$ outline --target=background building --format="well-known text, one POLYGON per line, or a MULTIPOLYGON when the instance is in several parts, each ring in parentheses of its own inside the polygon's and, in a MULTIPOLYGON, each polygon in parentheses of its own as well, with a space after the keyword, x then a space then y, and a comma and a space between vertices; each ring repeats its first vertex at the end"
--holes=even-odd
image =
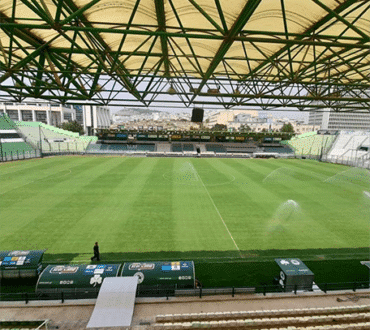
POLYGON ((94 135, 97 128, 98 129, 105 129, 109 128, 111 124, 110 115, 110 111, 109 107, 95 106, 90 105, 88 106, 83 106, 83 116, 84 120, 83 125, 85 134, 90 135, 94 135))
POLYGON ((359 112, 354 113, 346 112, 341 112, 328 111, 324 112, 310 112, 309 119, 309 125, 319 125, 321 129, 338 130, 344 129, 357 130, 366 130, 370 129, 370 113, 368 112, 359 113, 359 112))
POLYGON ((271 114, 266 115, 258 111, 250 110, 227 110, 214 113, 209 116, 205 123, 206 126, 210 128, 217 124, 226 125, 228 130, 239 131, 245 129, 255 132, 271 132, 280 131, 285 124, 291 123, 294 129, 295 133, 300 134, 315 130, 320 129, 320 126, 311 124, 307 125, 301 120, 286 118, 276 118, 271 114))
POLYGON ((35 101, 26 102, 22 103, 11 103, 13 102, 0 103, 0 114, 4 113, 8 114, 9 118, 15 121, 24 121, 41 122, 50 125, 57 126, 66 121, 71 121, 76 120, 76 111, 74 107, 70 105, 63 105, 56 103, 49 103, 42 101, 35 100, 35 101))
POLYGON ((219 111, 214 113, 210 115, 206 121, 206 126, 210 128, 217 124, 224 125, 228 125, 228 123, 236 121, 242 123, 240 122, 249 121, 247 120, 258 118, 258 111, 248 110, 225 110, 223 111, 219 111))
POLYGON ((32 100, 32 101, 20 103, 11 103, 13 102, 0 103, 0 114, 5 113, 8 115, 10 119, 15 121, 42 122, 42 123, 58 127, 64 122, 74 121, 75 120, 84 127, 85 134, 94 135, 95 129, 102 128, 109 128, 111 123, 110 116, 110 110, 108 107, 94 106, 66 105, 55 103, 50 103, 40 100, 32 100))

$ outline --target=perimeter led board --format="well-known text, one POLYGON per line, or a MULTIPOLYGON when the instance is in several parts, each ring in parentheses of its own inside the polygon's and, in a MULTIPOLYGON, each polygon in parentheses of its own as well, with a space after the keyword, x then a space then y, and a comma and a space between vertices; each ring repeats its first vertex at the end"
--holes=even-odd
POLYGON ((292 291, 296 288, 298 290, 312 290, 314 276, 313 272, 299 259, 285 258, 283 259, 274 259, 281 269, 280 274, 280 278, 279 282, 285 292, 292 291))
POLYGON ((66 292, 71 292, 80 289, 84 291, 98 291, 105 277, 115 277, 118 275, 120 264, 96 264, 92 265, 48 265, 41 274, 36 287, 36 293, 54 293, 63 291, 66 292))
POLYGON ((195 270, 193 261, 177 261, 173 262, 135 262, 125 263, 122 269, 121 276, 134 276, 138 277, 138 284, 147 286, 168 285, 175 285, 179 288, 194 288, 195 282, 195 270))
POLYGON ((14 251, 0 251, 0 279, 2 278, 6 279, 7 278, 11 279, 18 278, 28 278, 37 277, 41 270, 42 266, 41 264, 44 252, 44 250, 16 250, 14 251))

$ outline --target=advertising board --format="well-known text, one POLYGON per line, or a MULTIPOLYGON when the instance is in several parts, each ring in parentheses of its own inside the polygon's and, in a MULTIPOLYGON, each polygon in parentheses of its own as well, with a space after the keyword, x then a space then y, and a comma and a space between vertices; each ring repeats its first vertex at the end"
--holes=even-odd
POLYGON ((45 293, 60 291, 72 291, 76 289, 90 290, 89 289, 95 290, 101 286, 104 278, 109 277, 115 277, 118 275, 120 264, 94 264, 88 265, 48 265, 41 274, 36 287, 36 292, 45 293))
POLYGON ((0 278, 20 278, 37 277, 41 269, 41 264, 44 253, 44 250, 15 250, 13 251, 0 251, 0 278))
POLYGON ((142 284, 147 286, 156 285, 175 285, 179 288, 194 288, 195 278, 195 270, 193 261, 174 261, 170 262, 135 262, 125 263, 122 269, 121 276, 138 276, 138 285, 142 284))

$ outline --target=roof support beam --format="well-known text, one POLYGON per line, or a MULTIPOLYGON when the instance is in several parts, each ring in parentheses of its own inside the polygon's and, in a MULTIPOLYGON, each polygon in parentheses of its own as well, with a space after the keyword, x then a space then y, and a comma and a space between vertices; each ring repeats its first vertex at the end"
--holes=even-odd
MULTIPOLYGON (((328 56, 327 54, 331 48, 332 47, 328 47, 317 56, 316 48, 314 45, 313 49, 315 58, 315 60, 313 63, 309 64, 301 70, 300 70, 296 73, 297 77, 303 76, 313 65, 315 69, 316 80, 317 78, 317 64, 320 62, 327 61, 346 53, 349 49, 342 49, 341 51, 331 52, 328 56), (326 55, 326 58, 323 56, 326 55)), ((352 24, 355 24, 358 20, 364 16, 366 12, 370 9, 370 6, 367 6, 367 7, 363 9, 361 13, 352 21, 352 24)), ((336 41, 344 35, 350 28, 351 27, 348 27, 342 31, 335 39, 335 41, 336 41)), ((361 5, 357 6, 353 9, 352 10, 360 8, 363 5, 359 4, 361 5)), ((359 43, 363 44, 362 40, 358 40, 358 44, 359 43)), ((347 13, 345 14, 349 14, 351 13, 347 13)))
POLYGON ((35 83, 35 94, 39 96, 40 96, 41 79, 42 79, 43 74, 43 70, 45 62, 45 57, 44 53, 42 53, 39 58, 39 67, 37 72, 37 76, 36 79, 37 79, 35 83))
MULTIPOLYGON (((357 64, 356 67, 351 64, 352 62, 360 59, 361 60, 365 58, 368 52, 364 52, 356 55, 349 58, 342 57, 341 54, 336 53, 332 51, 332 56, 329 57, 329 61, 330 60, 334 58, 339 58, 341 63, 348 66, 352 67, 352 69, 348 70, 341 71, 340 70, 339 75, 344 75, 348 73, 349 74, 354 71, 361 69, 364 67, 368 67, 368 63, 364 62, 363 64, 357 64)), ((316 68, 314 72, 313 73, 309 72, 307 72, 304 78, 307 79, 313 79, 317 77, 319 75, 324 73, 326 69, 325 68, 325 64, 327 61, 322 60, 319 62, 320 66, 321 67, 316 68)), ((360 75, 363 77, 362 81, 362 82, 366 81, 369 82, 369 78, 362 75, 364 74, 359 72, 358 72, 356 73, 360 75)), ((333 75, 335 76, 339 74, 337 74, 333 75)))
POLYGON ((0 41, 0 48, 5 64, 7 68, 9 66, 8 63, 7 55, 4 47, 1 41, 1 38, 0 41))
MULTIPOLYGON (((266 33, 271 37, 253 37, 242 35, 233 37, 231 41, 256 42, 270 44, 281 44, 286 45, 287 48, 282 48, 286 51, 288 47, 296 45, 313 45, 327 47, 338 47, 352 49, 366 49, 370 48, 367 44, 361 43, 361 39, 355 38, 348 39, 343 37, 343 40, 353 41, 351 42, 344 42, 332 41, 332 39, 320 38, 322 40, 312 40, 312 35, 310 39, 302 39, 307 37, 303 37, 300 39, 285 39, 275 38, 276 36, 274 32, 266 33), (353 43, 357 41, 359 43, 353 43)), ((99 33, 107 33, 129 35, 163 36, 190 39, 198 39, 225 40, 225 36, 215 35, 196 34, 177 32, 146 31, 140 30, 127 30, 103 28, 88 26, 68 26, 70 25, 61 27, 61 31, 67 32, 68 31, 74 31, 91 32, 95 37, 99 33)), ((9 23, 0 23, 0 28, 11 30, 15 28, 18 29, 49 30, 53 27, 50 25, 45 25, 9 23)), ((277 57, 278 52, 272 56, 277 57)), ((281 55, 282 50, 280 50, 278 55, 281 55)), ((110 52, 116 54, 115 50, 110 52)))
MULTIPOLYGON (((289 40, 288 31, 287 20, 285 6, 284 0, 281 0, 281 4, 282 12, 284 27, 286 38, 288 40, 289 40)), ((289 47, 288 51, 290 70, 290 76, 293 77, 294 73, 292 65, 292 60, 291 51, 289 47)))
POLYGON ((187 0, 207 19, 222 35, 225 35, 225 31, 213 20, 211 16, 209 16, 205 10, 199 5, 197 3, 195 0, 187 0))
POLYGON ((324 9, 334 17, 349 27, 354 31, 360 35, 365 41, 370 41, 370 37, 365 33, 361 30, 359 29, 351 23, 342 17, 337 13, 322 3, 322 1, 318 0, 311 0, 322 8, 324 9))
POLYGON ((12 37, 15 36, 26 42, 30 45, 34 47, 38 47, 43 44, 43 42, 37 38, 24 31, 23 31, 21 27, 18 27, 16 23, 12 23, 12 19, 6 16, 0 12, 0 22, 5 21, 5 23, 0 23, 0 28, 6 30, 10 32, 12 37))
MULTIPOLYGON (((43 9, 47 17, 49 17, 50 21, 54 23, 55 23, 54 19, 49 10, 44 0, 37 0, 41 2, 43 9)), ((35 3, 35 0, 31 0, 34 1, 35 3)))
MULTIPOLYGON (((164 0, 155 0, 156 16, 157 16, 158 26, 158 31, 166 32, 166 20, 165 13, 164 0)), ((161 35, 160 37, 162 50, 164 67, 165 72, 164 73, 164 77, 168 78, 170 77, 168 49, 167 40, 167 36, 165 35, 161 35)))
MULTIPOLYGON (((200 64, 196 54, 195 53, 194 49, 189 40, 189 38, 185 38, 188 46, 190 50, 196 64, 196 71, 201 75, 203 74, 202 67, 200 64)), ((180 27, 181 31, 184 35, 187 34, 187 33, 182 23, 179 15, 177 12, 172 0, 169 0, 169 3, 173 12, 177 22, 180 27)), ((187 57, 187 60, 193 67, 194 65, 189 57, 187 57)), ((172 50, 175 55, 176 53, 173 48, 171 43, 170 45, 172 50)), ((177 56, 176 57, 178 62, 180 62, 177 56)), ((176 43, 172 38, 173 43, 176 44, 176 43)), ((181 47, 178 47, 180 50, 181 52, 181 47)))
MULTIPOLYGON (((28 43, 31 47, 36 49, 33 53, 29 53, 25 48, 24 51, 26 55, 25 59, 20 59, 17 65, 7 71, 0 79, 7 79, 7 77, 10 73, 16 80, 16 77, 12 73, 16 74, 22 70, 29 63, 33 62, 38 69, 35 79, 36 80, 36 84, 33 95, 30 90, 28 96, 35 97, 42 97, 40 95, 54 86, 49 86, 49 88, 45 88, 41 87, 41 77, 39 80, 40 74, 40 63, 44 63, 45 59, 42 55, 48 50, 51 57, 52 51, 50 48, 50 44, 56 39, 60 37, 59 34, 47 43, 39 40, 34 36, 32 32, 27 31, 23 31, 17 28, 13 27, 6 29, 6 25, 5 23, 4 33, 10 33, 6 30, 10 30, 11 36, 11 40, 17 41, 12 38, 16 37, 28 43), (39 55, 39 63, 36 59, 39 55)), ((6 22, 13 22, 13 20, 0 13, 0 21, 2 20, 6 22)), ((56 70, 52 70, 51 75, 55 77, 56 70)), ((69 71, 64 73, 72 79, 69 71)), ((58 66, 59 72, 62 72, 63 68, 60 66, 58 66)), ((70 61, 75 67, 79 67, 71 61, 70 61)), ((75 84, 72 80, 67 83, 71 83, 75 84)), ((68 87, 64 90, 70 91, 68 87)), ((58 84, 57 80, 54 82, 58 84)), ((82 98, 86 100, 86 97, 82 98)), ((40 76, 42 76, 45 72, 40 76)))
POLYGON ((32 60, 36 58, 38 56, 47 48, 49 44, 57 38, 60 36, 57 36, 52 39, 48 42, 42 45, 31 53, 26 57, 20 61, 6 72, 3 76, 0 77, 0 83, 4 82, 7 79, 13 75, 13 73, 22 68, 32 60))
POLYGON ((56 0, 58 1, 57 4, 57 8, 54 21, 58 24, 59 24, 62 11, 64 3, 64 0, 56 0))
MULTIPOLYGON (((328 97, 320 98, 316 97, 295 95, 286 97, 283 95, 269 95, 263 96, 261 102, 257 104, 254 93, 240 95, 246 100, 245 101, 236 103, 231 101, 226 101, 222 103, 218 101, 198 101, 195 103, 199 104, 221 106, 219 105, 228 106, 245 105, 264 106, 272 108, 281 107, 281 100, 287 100, 286 107, 295 108, 298 106, 309 109, 314 109, 327 108, 328 106, 324 104, 313 103, 313 101, 322 100, 329 102, 343 102, 341 109, 347 109, 350 113, 354 109, 362 110, 369 109, 368 106, 370 101, 370 97, 358 99, 357 97, 347 97, 343 99, 338 97, 328 97), (356 105, 346 105, 344 102, 356 102, 356 105)), ((70 104, 82 104, 73 101, 81 101, 85 104, 94 104, 98 100, 94 100, 82 99, 80 95, 74 96, 68 95, 70 96, 59 96, 59 99, 66 101, 70 104)), ((115 101, 120 102, 133 102, 132 98, 115 98, 115 101)), ((171 104, 176 103, 182 103, 181 101, 165 100, 160 100, 159 103, 162 104, 167 103, 171 104)), ((55 100, 56 96, 43 95, 43 99, 55 100)), ((14 91, 14 87, 4 86, 4 90, 10 91, 14 91)), ((21 92, 18 94, 24 97, 30 96, 26 93, 21 92)), ((139 105, 131 103, 133 104, 124 104, 127 106, 137 106, 139 105)), ((166 94, 168 93, 157 91, 156 94, 166 94)), ((228 98, 229 94, 220 94, 228 98)))
POLYGON ((99 92, 98 84, 98 80, 99 82, 100 75, 102 71, 102 67, 100 66, 99 66, 94 76, 94 78, 89 95, 89 97, 92 97, 98 90, 99 92))
MULTIPOLYGON (((329 13, 318 22, 305 31, 302 35, 292 40, 293 42, 292 44, 288 44, 281 49, 273 55, 270 59, 272 60, 277 58, 289 49, 292 45, 296 44, 300 41, 313 33, 323 26, 328 22, 336 15, 338 15, 358 1, 356 0, 347 0, 336 8, 335 10, 329 13)), ((266 60, 251 71, 245 78, 252 76, 257 72, 261 70, 262 68, 270 63, 270 60, 266 60)), ((316 46, 318 43, 313 40, 312 45, 316 46)))
MULTIPOLYGON (((12 61, 12 57, 13 51, 12 53, 13 41, 13 31, 10 31, 11 35, 10 39, 9 52, 9 58, 8 65, 10 69, 12 61)), ((16 0, 13 0, 12 14, 11 21, 13 24, 15 21, 15 16, 17 4, 16 0)))
MULTIPOLYGON (((147 56, 144 59, 139 69, 138 68, 138 73, 139 75, 142 74, 143 71, 146 63, 150 57, 151 52, 157 40, 157 37, 154 37, 151 45, 148 50, 147 56)), ((140 81, 137 79, 140 77, 136 76, 134 82, 133 81, 134 86, 136 86, 138 85, 140 81)), ((144 99, 145 95, 143 94, 142 94, 144 99)), ((163 58, 159 61, 162 62, 163 58)), ((149 70, 150 73, 153 70, 149 70)), ((155 71, 155 73, 154 76, 156 73, 155 71)))
POLYGON ((52 25, 54 24, 53 20, 50 19, 50 18, 44 10, 39 4, 38 2, 31 1, 34 3, 32 4, 27 0, 20 0, 22 3, 30 9, 42 19, 46 22, 52 25))
MULTIPOLYGON (((127 36, 127 34, 124 34, 122 37, 118 50, 112 61, 111 66, 111 73, 114 72, 116 64, 119 58, 119 56, 127 36)), ((140 3, 140 0, 136 0, 136 2, 126 27, 126 30, 129 30, 135 16, 140 3)))
POLYGON ((220 0, 215 0, 215 2, 220 18, 221 22, 222 22, 223 28, 226 34, 227 32, 228 34, 228 28, 225 18, 220 2, 220 0))
POLYGON ((64 25, 70 22, 75 18, 79 16, 83 15, 84 12, 93 6, 101 0, 93 0, 91 1, 83 7, 75 11, 74 12, 74 13, 69 16, 62 21, 61 20, 60 25, 64 25))
MULTIPOLYGON (((64 0, 68 5, 73 12, 79 12, 78 18, 81 23, 85 26, 91 29, 91 33, 99 43, 102 49, 106 50, 106 55, 107 53, 106 59, 113 63, 114 60, 109 52, 113 51, 99 34, 93 27, 91 23, 84 17, 83 10, 82 13, 72 0, 64 0)), ((136 88, 126 76, 128 72, 122 64, 117 61, 116 67, 117 65, 116 73, 119 79, 131 94, 136 97, 140 101, 142 101, 142 97, 136 88)), ((94 3, 98 2, 98 0, 93 0, 94 3)))
MULTIPOLYGON (((73 35, 72 40, 73 41, 71 47, 70 46, 71 51, 68 56, 67 60, 66 69, 72 71, 73 73, 73 69, 71 61, 72 57, 72 54, 74 54, 76 50, 75 48, 76 40, 78 32, 76 30, 73 35)), ((67 76, 65 74, 63 81, 63 85, 67 84, 66 83, 67 76)), ((68 84, 69 86, 69 83, 68 84)), ((68 86, 67 87, 68 89, 68 86)))
POLYGON ((182 17, 181 0, 153 0, 151 16, 156 15, 152 24, 135 19, 147 10, 140 0, 130 0, 130 6, 123 5, 126 14, 123 22, 93 22, 88 14, 92 11, 100 9, 99 1, 111 9, 123 0, 110 1, 100 0, 0 0, 10 4, 1 9, 0 18, 0 78, 1 86, 0 95, 11 95, 20 99, 27 96, 61 98, 65 103, 70 96, 82 102, 115 102, 127 91, 143 104, 155 104, 158 96, 167 94, 166 89, 169 84, 178 83, 177 96, 187 105, 211 101, 229 107, 254 103, 263 108, 294 105, 300 109, 313 105, 317 100, 330 107, 364 107, 364 98, 370 87, 369 50, 370 38, 364 26, 370 9, 369 1, 357 0, 338 0, 329 5, 323 0, 313 0, 307 2, 320 12, 320 17, 302 31, 289 21, 290 0, 276 0, 278 12, 283 27, 278 31, 273 27, 268 31, 247 30, 250 21, 260 15, 262 0, 243 0, 243 7, 236 8, 240 16, 229 16, 224 0, 210 0, 208 4, 202 0, 187 0, 186 9, 207 25, 198 27, 182 17), (222 89, 216 94, 207 93, 207 88, 219 84, 222 89), (206 46, 207 40, 213 40, 212 46, 217 44, 216 49, 206 46), (45 46, 45 39, 59 37, 45 46), (110 91, 98 92, 103 90, 100 85, 107 86, 110 91), (186 87, 198 88, 191 94, 186 87), (128 38, 134 43, 127 47, 128 38), (207 52, 202 52, 202 47, 207 47, 207 52), (31 13, 28 18, 22 13, 31 13), (167 25, 170 18, 173 24, 167 25), (309 97, 307 90, 313 92, 309 97))
POLYGON ((261 2, 261 0, 248 0, 234 24, 230 29, 226 35, 221 45, 218 50, 204 75, 202 80, 196 92, 191 100, 192 103, 195 98, 200 92, 203 87, 211 76, 216 68, 222 60, 225 55, 232 45, 234 41, 234 39, 241 31, 261 2))

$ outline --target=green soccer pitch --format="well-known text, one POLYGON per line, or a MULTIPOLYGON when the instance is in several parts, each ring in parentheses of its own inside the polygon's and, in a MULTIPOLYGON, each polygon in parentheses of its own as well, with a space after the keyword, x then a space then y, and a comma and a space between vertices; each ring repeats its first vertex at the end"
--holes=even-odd
POLYGON ((177 158, 140 158, 122 157, 64 156, 0 164, 0 250, 27 249, 47 249, 47 254, 56 256, 69 255, 69 261, 86 261, 92 253, 94 241, 99 241, 101 253, 118 258, 123 254, 130 253, 143 260, 160 256, 203 257, 215 258, 229 256, 247 258, 257 251, 321 249, 325 250, 366 248, 369 244, 370 194, 370 173, 366 170, 306 160, 225 159, 177 158))

